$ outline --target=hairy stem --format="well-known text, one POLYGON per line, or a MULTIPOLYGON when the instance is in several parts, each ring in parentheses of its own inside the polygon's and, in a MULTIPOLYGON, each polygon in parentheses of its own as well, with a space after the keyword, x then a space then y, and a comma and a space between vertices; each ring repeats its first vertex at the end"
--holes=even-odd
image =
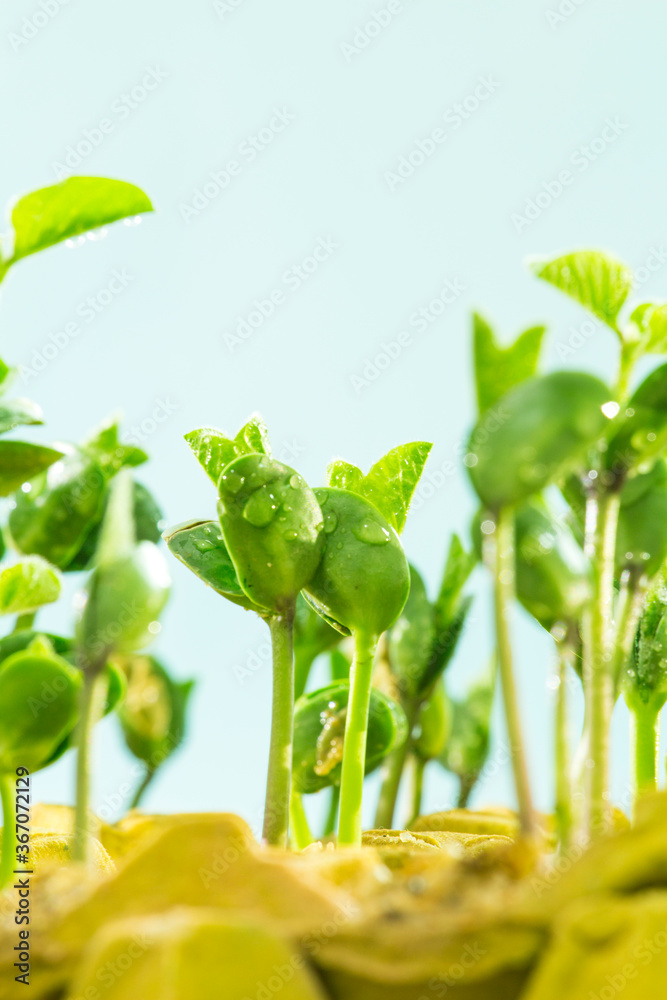
POLYGON ((651 705, 637 705, 630 708, 630 726, 631 766, 633 789, 633 816, 638 798, 644 793, 657 790, 659 767, 660 708, 656 709, 651 705))
POLYGON ((3 823, 0 866, 0 891, 6 888, 11 880, 15 865, 16 831, 15 779, 12 774, 0 774, 0 797, 2 804, 2 811, 3 823))
POLYGON ((368 720, 374 657, 378 637, 358 631, 354 633, 355 653, 350 674, 350 691, 344 741, 341 781, 341 793, 338 844, 359 846, 361 842, 361 817, 368 720))
POLYGON ((302 795, 292 789, 290 804, 290 838, 294 848, 298 851, 303 850, 313 842, 313 837, 311 832, 303 802, 302 795))
POLYGON ((413 706, 406 704, 405 709, 408 722, 408 736, 403 744, 389 755, 383 767, 383 778, 376 810, 374 824, 377 829, 392 829, 398 794, 410 744, 412 731, 417 713, 417 709, 413 706))
POLYGON ((77 736, 76 788, 74 840, 72 855, 75 861, 89 862, 90 858, 90 843, 92 838, 96 836, 97 830, 92 829, 90 810, 91 762, 93 729, 102 716, 107 684, 107 678, 101 670, 85 670, 80 702, 80 715, 77 736))
POLYGON ((588 747, 589 753, 584 823, 584 833, 588 841, 609 831, 611 816, 609 798, 609 769, 610 725, 614 702, 615 679, 613 674, 612 633, 615 546, 620 498, 617 491, 611 492, 603 488, 597 495, 589 499, 587 510, 587 551, 593 567, 593 590, 591 602, 583 621, 584 655, 583 661, 585 694, 588 723, 588 747))
POLYGON ((294 697, 294 670, 293 637, 294 611, 293 606, 286 614, 272 616, 268 622, 271 633, 273 662, 273 697, 269 763, 266 792, 263 837, 268 844, 287 848, 291 783, 294 697))
POLYGON ((514 523, 512 511, 504 508, 498 512, 495 535, 495 545, 494 574, 495 578, 494 599, 495 619, 499 666, 507 730, 512 752, 512 763, 522 832, 529 837, 535 834, 535 821, 515 683, 509 623, 509 616, 515 593, 514 523))

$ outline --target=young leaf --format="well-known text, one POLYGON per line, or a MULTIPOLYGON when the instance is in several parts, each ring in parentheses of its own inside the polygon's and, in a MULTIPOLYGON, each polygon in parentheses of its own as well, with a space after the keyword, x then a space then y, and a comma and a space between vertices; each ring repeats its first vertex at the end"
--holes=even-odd
POLYGON ((445 749, 439 759, 445 768, 458 776, 460 781, 460 793, 458 805, 461 809, 466 806, 471 792, 479 777, 487 758, 490 744, 490 727, 497 671, 494 666, 471 687, 464 700, 452 702, 453 709, 452 730, 445 749))
POLYGON ((99 523, 106 489, 106 479, 99 464, 78 449, 72 449, 61 461, 51 467, 41 482, 34 482, 30 491, 17 493, 16 504, 9 517, 9 527, 14 542, 20 553, 40 555, 61 569, 66 569, 80 550, 91 530, 99 523))
POLYGON ((657 456, 663 453, 667 444, 667 364, 663 364, 650 373, 635 391, 625 409, 616 420, 618 429, 609 443, 605 456, 607 468, 624 477, 637 471, 647 471, 657 456))
POLYGON ((0 435, 22 425, 37 425, 43 423, 42 412, 39 406, 30 400, 21 398, 0 401, 0 435))
POLYGON ((165 532, 163 536, 172 554, 205 583, 228 600, 249 610, 253 610, 260 614, 265 613, 263 609, 253 603, 241 588, 235 568, 224 541, 219 521, 205 521, 195 520, 178 525, 165 532))
POLYGON ((419 714, 415 731, 413 736, 411 748, 414 754, 425 762, 438 758, 444 752, 451 735, 454 711, 452 703, 446 693, 442 677, 435 687, 431 696, 423 705, 419 714))
POLYGON ((254 416, 243 426, 234 439, 230 438, 217 428, 205 427, 187 433, 184 438, 213 483, 217 486, 223 469, 237 458, 249 454, 271 455, 267 429, 260 417, 254 416))
MULTIPOLYGON (((349 681, 343 679, 299 698, 295 704, 294 727, 294 760, 293 783, 296 791, 302 794, 309 794, 340 783, 343 746, 350 687, 349 681)), ((401 706, 376 689, 371 689, 366 750, 365 775, 375 769, 390 752, 402 744, 407 737, 407 720, 401 706)))
POLYGON ((546 328, 542 326, 533 327, 520 334, 518 338, 506 348, 501 347, 496 340, 491 326, 478 314, 473 313, 474 362, 478 407, 480 415, 494 406, 502 396, 514 386, 534 375, 536 371, 542 342, 546 328))
POLYGON ((667 592, 662 585, 648 597, 640 623, 632 653, 622 680, 623 690, 626 702, 630 708, 639 708, 650 705, 656 712, 667 702, 667 660, 664 654, 665 645, 667 641, 667 592))
POLYGON ((4 391, 5 382, 6 382, 12 370, 1 358, 0 361, 0 385, 4 388, 0 391, 4 391))
POLYGON ((13 248, 7 263, 11 264, 31 254, 88 231, 124 218, 152 211, 153 207, 147 195, 134 185, 121 181, 98 177, 72 177, 61 183, 37 190, 17 200, 11 211, 11 222, 13 229, 13 248))
MULTIPOLYGON (((155 543, 159 542, 162 536, 162 530, 164 519, 163 512, 152 495, 145 486, 135 480, 133 484, 133 511, 136 542, 149 541, 155 543)), ((98 545, 104 511, 102 510, 100 518, 87 535, 83 543, 72 560, 63 568, 68 572, 85 570, 90 568, 98 545)), ((105 492, 104 504, 108 499, 109 489, 105 492)))
POLYGON ((432 445, 425 442, 413 442, 394 448, 373 465, 365 477, 359 468, 340 460, 331 463, 327 471, 327 484, 335 488, 348 490, 370 501, 399 534, 404 527, 412 497, 420 479, 432 445))
POLYGON ((22 560, 0 572, 0 614, 11 614, 20 615, 36 611, 39 607, 56 601, 60 595, 61 585, 60 577, 56 569, 37 555, 22 560))
POLYGON ((642 353, 646 354, 667 352, 667 304, 663 303, 659 304, 645 303, 635 308, 630 319, 637 329, 638 335, 641 341, 642 353))
POLYGON ((0 496, 7 496, 19 489, 22 484, 32 479, 48 468, 64 456, 62 452, 43 446, 26 442, 12 441, 0 441, 0 496))
POLYGON ((92 432, 81 444, 81 450, 98 463, 104 473, 105 477, 109 479, 124 467, 135 467, 142 464, 148 460, 146 452, 132 444, 123 444, 119 438, 119 426, 117 421, 112 418, 104 423, 101 427, 92 432))
POLYGON ((602 436, 609 421, 601 408, 611 399, 610 390, 597 378, 581 372, 566 371, 533 378, 511 389, 493 410, 482 416, 471 436, 465 460, 473 486, 483 503, 492 511, 517 503, 570 473, 582 462, 588 449, 602 436))
POLYGON ((551 260, 530 261, 531 268, 536 275, 559 289, 576 300, 620 335, 617 323, 617 317, 632 287, 633 277, 629 267, 610 255, 599 251, 584 250, 567 254, 551 260))
POLYGON ((300 591, 309 583, 319 563, 324 543, 324 519, 314 493, 292 468, 262 454, 249 454, 238 458, 224 469, 218 484, 220 521, 224 540, 235 567, 241 587, 254 603, 268 610, 281 614, 293 606, 300 591))
POLYGON ((9 773, 22 766, 34 771, 46 766, 61 743, 73 730, 77 719, 79 690, 82 682, 81 673, 51 650, 39 637, 30 647, 6 658, 0 667, 0 772, 9 773))
POLYGON ((410 565, 410 589, 407 601, 398 619, 391 629, 388 640, 388 655, 390 670, 396 681, 402 699, 411 699, 417 696, 422 687, 423 676, 429 663, 436 634, 435 612, 429 600, 423 580, 415 568, 410 565))
POLYGON ((478 561, 477 553, 473 550, 466 552, 458 536, 453 533, 448 553, 439 594, 435 604, 436 630, 442 630, 451 622, 460 604, 461 593, 478 561))

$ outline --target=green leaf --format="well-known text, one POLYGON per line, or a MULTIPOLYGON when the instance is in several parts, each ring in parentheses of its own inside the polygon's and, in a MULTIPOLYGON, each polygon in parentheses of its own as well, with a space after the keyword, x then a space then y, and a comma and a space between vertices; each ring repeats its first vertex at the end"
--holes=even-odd
POLYGON ((453 533, 448 553, 439 594, 435 604, 436 628, 441 631, 452 621, 460 604, 461 593, 473 570, 478 562, 478 556, 474 550, 466 551, 457 535, 453 533))
POLYGON ((180 747, 185 733, 185 718, 187 702, 194 685, 193 681, 181 683, 174 681, 161 663, 151 656, 133 656, 118 659, 118 664, 128 679, 125 698, 117 711, 126 744, 133 755, 145 763, 149 771, 154 771, 180 747))
POLYGON ((400 534, 404 526, 412 497, 420 479, 432 445, 425 442, 413 442, 394 448, 373 465, 365 477, 358 468, 340 460, 331 463, 327 471, 327 484, 335 488, 346 489, 368 500, 400 534))
POLYGON ((3 386, 9 375, 12 370, 1 358, 0 360, 0 386, 3 386))
POLYGON ((98 177, 73 177, 58 184, 40 189, 22 197, 14 205, 11 212, 11 222, 13 229, 13 248, 8 263, 13 263, 29 255, 90 230, 124 218, 152 211, 153 207, 147 195, 134 185, 121 181, 98 177))
POLYGON ((30 400, 21 398, 0 401, 0 434, 5 433, 21 425, 36 425, 43 424, 42 412, 39 406, 30 400))
POLYGON ((659 459, 651 471, 628 480, 622 490, 616 540, 616 566, 619 577, 624 569, 631 569, 652 579, 659 572, 667 557, 667 466, 663 459, 659 459))
POLYGON ((260 417, 254 416, 243 426, 234 439, 229 438, 224 432, 212 427, 204 427, 187 433, 184 437, 200 463, 217 488, 221 473, 225 467, 239 457, 253 453, 271 456, 267 429, 260 417))
POLYGON ((48 764, 58 747, 74 728, 77 720, 79 691, 82 683, 82 675, 65 660, 46 648, 42 640, 38 639, 31 646, 6 658, 0 667, 0 772, 9 773, 22 766, 33 772, 48 764))
POLYGON ((453 657, 462 634, 473 602, 473 596, 469 595, 463 598, 458 605, 451 619, 438 627, 429 662, 427 668, 422 675, 421 689, 419 693, 422 697, 428 695, 437 680, 451 661, 453 657))
POLYGON ((304 596, 324 619, 345 634, 357 631, 378 637, 397 620, 407 599, 410 585, 409 567, 397 533, 370 502, 351 492, 330 488, 316 489, 315 494, 323 512, 326 543, 321 561, 309 583, 305 585, 304 596))
MULTIPOLYGON (((295 790, 302 794, 310 794, 340 783, 343 742, 349 696, 349 682, 343 679, 299 698, 295 704, 294 727, 294 759, 293 782, 295 790)), ((407 737, 407 721, 401 706, 373 687, 370 698, 364 774, 372 772, 390 752, 400 746, 407 737)))
POLYGON ((492 511, 520 502, 580 467, 588 451, 602 436, 609 423, 601 407, 611 399, 611 392, 601 381, 586 373, 566 371, 529 379, 509 391, 492 410, 482 416, 471 436, 465 461, 473 485, 482 502, 492 511))
MULTIPOLYGON (((152 495, 145 486, 135 480, 133 484, 133 511, 136 542, 149 541, 155 543, 159 542, 162 536, 162 530, 164 517, 163 512, 152 495)), ((104 511, 102 510, 99 520, 92 528, 74 557, 64 568, 68 572, 85 570, 91 567, 99 540, 102 518, 104 511)), ((105 498, 105 504, 108 497, 108 489, 105 498)))
POLYGON ((464 699, 452 701, 453 710, 452 731, 440 761, 445 768, 458 776, 461 783, 460 807, 464 807, 487 759, 490 745, 490 727, 497 671, 494 663, 491 669, 475 682, 464 699))
POLYGON ((51 467, 41 481, 33 483, 29 492, 19 492, 16 497, 16 507, 10 512, 9 526, 13 541, 20 553, 40 555, 60 568, 66 570, 81 548, 90 532, 100 521, 106 489, 106 478, 99 464, 78 449, 72 449, 61 461, 51 467))
POLYGON ((423 704, 417 720, 416 733, 412 742, 412 751, 422 760, 427 762, 439 757, 443 752, 451 736, 454 712, 452 703, 446 693, 443 680, 441 678, 429 699, 423 704))
POLYGON ((655 460, 667 447, 667 364, 663 364, 650 373, 635 391, 625 409, 614 422, 618 429, 611 439, 605 457, 608 469, 623 477, 641 471, 648 471, 655 460))
POLYGON ((219 515, 224 539, 243 590, 254 603, 270 611, 280 614, 293 607, 300 591, 309 584, 319 564, 324 544, 324 519, 314 493, 292 468, 262 454, 249 454, 238 458, 224 469, 219 481, 219 515))
POLYGON ((33 612, 45 604, 52 603, 58 599, 61 589, 61 579, 56 569, 38 555, 21 560, 0 573, 0 614, 10 614, 19 615, 33 612))
POLYGON ((635 308, 630 318, 637 330, 637 334, 640 339, 642 352, 646 354, 667 352, 667 304, 644 303, 635 308))
POLYGON ((551 260, 538 260, 530 262, 530 267, 537 276, 550 283, 574 299, 618 333, 617 317, 632 287, 633 277, 629 267, 610 255, 599 251, 585 250, 567 254, 551 260))
POLYGON ((99 464, 106 478, 110 479, 124 467, 132 468, 145 463, 148 459, 148 455, 142 449, 131 444, 123 444, 119 438, 119 426, 117 421, 112 418, 90 434, 81 444, 81 450, 99 464))
POLYGON ((195 520, 180 524, 168 530, 163 536, 170 550, 176 558, 208 586, 231 602, 261 614, 263 609, 253 603, 243 590, 238 580, 237 573, 224 541, 219 521, 207 521, 195 520))
POLYGON ((623 693, 629 707, 639 709, 643 706, 650 706, 656 712, 660 710, 667 700, 667 659, 663 653, 667 642, 667 591, 662 584, 647 598, 640 622, 632 653, 622 678, 623 693))
POLYGON ((388 639, 388 655, 390 670, 396 681, 402 699, 413 699, 422 689, 423 678, 431 657, 436 634, 435 611, 429 600, 423 580, 415 568, 410 565, 410 588, 408 598, 399 617, 391 629, 388 639))
POLYGON ((313 610, 301 594, 297 599, 294 626, 295 682, 295 696, 298 697, 303 694, 306 688, 311 668, 316 658, 340 642, 341 635, 313 610))
POLYGON ((21 485, 35 477, 59 460, 64 457, 63 453, 54 449, 30 443, 10 440, 12 441, 0 441, 0 496, 7 496, 19 489, 21 485))
POLYGON ((520 334, 518 338, 506 348, 501 347, 496 340, 492 328, 479 314, 473 313, 474 361, 478 406, 480 414, 494 406, 502 396, 514 386, 535 375, 542 343, 546 328, 542 326, 533 327, 520 334))
POLYGON ((516 533, 516 581, 517 597, 529 613, 549 632, 556 623, 576 625, 590 599, 592 591, 592 571, 588 560, 563 519, 557 519, 541 499, 534 499, 519 507, 515 515, 516 533))

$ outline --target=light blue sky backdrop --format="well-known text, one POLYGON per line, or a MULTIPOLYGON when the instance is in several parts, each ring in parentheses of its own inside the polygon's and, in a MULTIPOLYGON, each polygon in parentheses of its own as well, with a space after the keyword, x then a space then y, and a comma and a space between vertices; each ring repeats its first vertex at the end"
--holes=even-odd
MULTIPOLYGON (((639 269, 642 297, 667 295, 664 8, 647 0, 516 0, 511 4, 433 0, 294 0, 144 1, 8 0, 0 14, 3 155, 0 159, 0 195, 4 200, 73 172, 124 178, 145 187, 158 211, 137 227, 115 226, 104 240, 55 249, 21 264, 2 287, 2 356, 29 369, 24 390, 44 407, 48 424, 41 438, 75 439, 117 408, 153 458, 141 476, 162 500, 169 523, 214 512, 214 492, 182 441, 183 432, 205 423, 233 430, 256 409, 266 417, 277 452, 317 485, 331 456, 340 455, 364 467, 402 440, 434 440, 430 471, 436 486, 411 515, 404 539, 410 556, 435 588, 451 530, 465 533, 475 503, 460 467, 460 451, 473 416, 469 313, 478 307, 507 339, 532 323, 548 321, 547 366, 585 366, 609 377, 617 358, 613 336, 526 272, 524 257, 582 246, 607 247, 639 269)), ((178 675, 198 678, 189 743, 156 784, 147 804, 156 809, 235 809, 257 822, 262 798, 269 725, 270 676, 264 627, 173 566, 174 592, 156 649, 178 675), (258 667, 241 684, 234 670, 252 659, 258 667)), ((551 794, 551 641, 519 611, 515 621, 521 699, 538 802, 546 808, 551 794)), ((97 803, 107 814, 121 807, 134 777, 111 720, 100 728, 97 803)), ((451 675, 456 689, 484 666, 492 644, 486 579, 477 573, 474 617, 451 675)), ((67 758, 35 781, 41 798, 68 801, 72 795, 72 760, 67 758)), ((512 795, 509 767, 502 763, 479 791, 478 800, 507 801, 512 795)), ((451 802, 452 782, 441 772, 427 779, 427 807, 451 802)), ((615 790, 625 795, 625 720, 619 712, 615 790)), ((44 625, 66 627, 64 616, 45 612, 44 625)))

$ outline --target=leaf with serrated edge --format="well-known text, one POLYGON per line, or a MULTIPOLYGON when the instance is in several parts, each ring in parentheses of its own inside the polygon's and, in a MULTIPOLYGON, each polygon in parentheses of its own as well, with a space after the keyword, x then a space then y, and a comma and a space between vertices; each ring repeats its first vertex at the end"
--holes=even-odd
POLYGON ((549 260, 539 259, 528 262, 534 274, 573 298, 618 333, 617 317, 631 289, 633 280, 630 268, 622 262, 604 252, 592 250, 580 250, 549 260))

